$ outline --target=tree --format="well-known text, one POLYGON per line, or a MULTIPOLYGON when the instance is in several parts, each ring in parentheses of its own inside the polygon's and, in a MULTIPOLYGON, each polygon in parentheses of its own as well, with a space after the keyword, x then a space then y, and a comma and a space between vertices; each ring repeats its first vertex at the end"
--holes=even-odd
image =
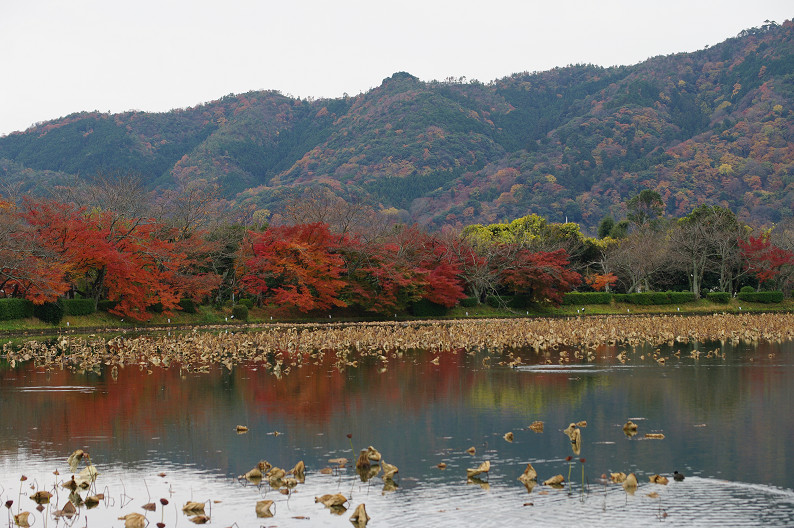
POLYGON ((699 299, 704 276, 707 271, 713 271, 720 274, 720 288, 727 288, 732 282, 730 251, 737 247, 734 243, 741 233, 741 228, 734 215, 730 210, 717 206, 703 205, 697 207, 687 216, 679 219, 671 233, 671 254, 673 265, 687 275, 691 290, 699 299))
POLYGON ((551 252, 538 252, 534 253, 524 249, 519 250, 508 262, 503 262, 501 266, 501 280, 503 285, 514 293, 529 296, 532 301, 541 303, 550 302, 555 305, 561 305, 563 294, 570 291, 581 283, 581 274, 567 269, 569 263, 566 251, 562 248, 551 252))
POLYGON ((177 307, 182 294, 177 272, 184 259, 184 255, 176 251, 172 242, 157 237, 162 227, 152 221, 141 218, 123 218, 110 211, 88 211, 72 204, 26 199, 21 217, 30 225, 29 238, 56 255, 63 272, 63 279, 71 289, 96 302, 103 297, 117 302, 111 312, 145 321, 151 317, 145 309, 159 303, 166 312, 177 307))
POLYGON ((330 233, 327 224, 319 222, 305 225, 269 227, 264 233, 249 231, 242 245, 239 257, 240 267, 239 273, 241 286, 249 292, 271 301, 280 306, 294 306, 304 312, 347 306, 339 297, 346 284, 341 277, 344 270, 344 261, 338 251, 338 239, 330 233))
POLYGON ((741 254, 746 263, 746 269, 757 278, 760 287, 763 283, 768 283, 775 289, 780 288, 781 284, 780 278, 788 275, 783 271, 794 266, 794 252, 786 250, 772 244, 769 233, 764 233, 756 237, 750 236, 747 241, 739 240, 738 244, 741 249, 741 254))
POLYGON ((55 300, 70 288, 63 279, 64 271, 62 264, 55 259, 55 255, 44 248, 30 234, 29 227, 22 220, 13 204, 0 197, 0 296, 22 296, 38 304, 55 300))
POLYGON ((656 222, 664 213, 664 202, 661 196, 658 192, 648 189, 643 189, 639 194, 630 199, 627 203, 627 219, 636 226, 641 226, 650 225, 655 226, 656 222))
POLYGON ((666 238, 646 225, 645 227, 633 232, 624 238, 606 245, 603 250, 601 265, 605 273, 613 273, 617 275, 626 292, 640 291, 641 289, 650 290, 658 274, 668 263, 668 242, 666 238))

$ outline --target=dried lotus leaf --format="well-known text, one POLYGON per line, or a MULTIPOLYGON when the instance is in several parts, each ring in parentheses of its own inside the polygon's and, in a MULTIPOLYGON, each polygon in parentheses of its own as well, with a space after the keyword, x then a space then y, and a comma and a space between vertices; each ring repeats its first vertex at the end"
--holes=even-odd
POLYGON ((371 461, 380 462, 382 458, 382 456, 373 446, 369 446, 367 449, 367 458, 371 461))
POLYGON ((32 500, 38 504, 45 504, 49 503, 52 494, 44 490, 40 490, 35 493, 31 496, 30 495, 31 500, 32 500))
POLYGON ((484 473, 488 473, 490 470, 490 461, 486 461, 482 463, 475 469, 467 469, 467 478, 471 478, 484 473))
POLYGON ((549 486, 561 486, 565 481, 564 477, 560 474, 558 474, 544 481, 543 484, 549 486))
POLYGON ((146 524, 146 520, 145 516, 139 513, 130 513, 126 515, 117 519, 121 520, 125 520, 125 525, 124 523, 125 528, 144 528, 146 524))
POLYGON ((182 510, 185 514, 192 515, 200 513, 204 513, 205 502, 200 502, 189 501, 183 506, 182 510))
POLYGON ((394 465, 388 463, 384 461, 382 461, 381 465, 383 469, 384 473, 382 478, 385 480, 389 479, 393 479, 394 475, 399 472, 398 468, 394 465))
POLYGON ((349 519, 352 524, 357 527, 361 527, 365 526, 371 518, 369 516, 366 511, 364 503, 358 505, 353 514, 349 519))
POLYGON ((274 514, 271 510, 272 505, 275 503, 271 500, 261 500, 256 503, 256 507, 255 509, 257 517, 264 518, 273 517, 274 514))
POLYGON ((537 473, 531 463, 528 463, 523 474, 517 479, 523 483, 532 482, 537 481, 537 473))
POLYGON ((315 497, 315 503, 320 503, 329 508, 337 507, 341 506, 349 501, 344 495, 340 494, 326 494, 319 497, 315 497))

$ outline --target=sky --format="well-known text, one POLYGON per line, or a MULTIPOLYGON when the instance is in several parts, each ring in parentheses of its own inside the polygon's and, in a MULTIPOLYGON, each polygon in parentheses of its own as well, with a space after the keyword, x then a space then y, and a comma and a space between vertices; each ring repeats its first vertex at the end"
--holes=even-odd
POLYGON ((194 106, 231 94, 271 88, 296 97, 336 97, 369 91, 395 72, 406 71, 426 81, 462 77, 487 82, 522 71, 542 71, 569 64, 588 63, 604 66, 635 64, 653 56, 703 49, 770 20, 780 23, 794 17, 794 3, 790 0, 467 0, 223 0, 0 0, 0 136, 79 111, 121 112, 131 110, 160 112, 194 106))

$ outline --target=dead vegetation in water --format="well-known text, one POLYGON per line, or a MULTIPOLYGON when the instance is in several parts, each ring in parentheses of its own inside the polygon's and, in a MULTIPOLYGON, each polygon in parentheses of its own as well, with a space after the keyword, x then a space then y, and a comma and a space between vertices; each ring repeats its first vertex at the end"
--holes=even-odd
MULTIPOLYGON (((317 362, 331 354, 338 369, 355 368, 362 359, 367 358, 382 362, 382 371, 386 370, 390 360, 415 350, 427 350, 433 354, 485 352, 496 357, 507 352, 507 358, 498 363, 503 366, 520 367, 522 358, 512 357, 512 349, 526 349, 541 353, 556 352, 561 363, 577 360, 593 361, 599 345, 631 347, 645 344, 655 347, 706 341, 739 342, 782 342, 794 339, 794 314, 770 314, 721 314, 706 316, 614 316, 568 319, 525 319, 428 322, 395 322, 313 325, 267 325, 255 330, 235 333, 222 330, 194 331, 186 334, 112 337, 63 335, 50 342, 29 341, 20 346, 3 345, 3 356, 13 366, 20 362, 31 361, 47 369, 70 369, 76 371, 98 371, 108 366, 116 376, 118 368, 135 367, 142 369, 167 368, 174 365, 200 372, 217 365, 230 369, 241 363, 265 363, 276 377, 284 376, 310 362, 317 362)), ((657 352, 648 357, 663 366, 666 359, 657 352)), ((616 358, 623 363, 630 359, 624 351, 616 358)), ((482 366, 489 367, 490 359, 486 356, 482 366)), ((708 353, 719 357, 719 350, 708 353)))

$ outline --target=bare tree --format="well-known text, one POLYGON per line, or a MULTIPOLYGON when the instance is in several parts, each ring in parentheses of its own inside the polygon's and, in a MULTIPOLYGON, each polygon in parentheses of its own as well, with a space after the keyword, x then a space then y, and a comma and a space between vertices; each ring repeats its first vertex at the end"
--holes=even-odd
POLYGON ((664 235, 646 225, 626 237, 607 247, 604 253, 602 268, 616 274, 627 292, 631 292, 651 289, 655 278, 658 274, 668 263, 668 240, 664 235))

